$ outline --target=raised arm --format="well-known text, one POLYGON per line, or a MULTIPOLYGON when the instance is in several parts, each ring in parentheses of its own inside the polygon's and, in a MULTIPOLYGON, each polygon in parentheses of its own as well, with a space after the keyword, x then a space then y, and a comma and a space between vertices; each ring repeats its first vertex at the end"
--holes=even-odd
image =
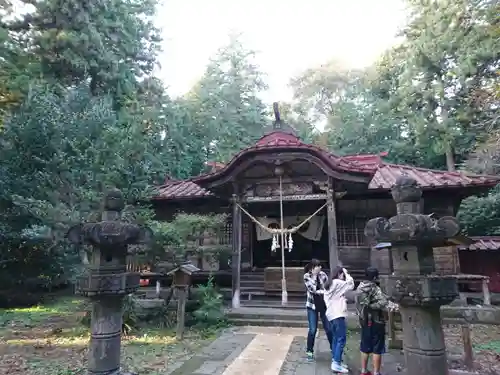
POLYGON ((344 274, 345 276, 345 280, 336 279, 332 281, 331 285, 329 287, 325 292, 325 295, 331 296, 338 295, 340 296, 345 294, 346 292, 354 289, 354 280, 347 271, 348 270, 343 269, 344 274))
POLYGON ((381 288, 380 287, 376 287, 370 299, 370 302, 368 307, 372 309, 385 310, 394 310, 398 308, 398 305, 389 300, 388 296, 382 292, 381 288))

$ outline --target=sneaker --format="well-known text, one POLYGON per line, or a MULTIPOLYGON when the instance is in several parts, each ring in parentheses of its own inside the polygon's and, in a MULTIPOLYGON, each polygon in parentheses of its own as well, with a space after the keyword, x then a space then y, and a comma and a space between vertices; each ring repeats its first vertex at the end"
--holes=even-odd
POLYGON ((307 352, 306 355, 307 355, 307 359, 310 361, 313 361, 314 359, 314 353, 312 352, 307 352))
POLYGON ((359 375, 371 375, 373 374, 369 371, 365 372, 363 372, 359 375))
MULTIPOLYGON (((341 367, 346 368, 344 369, 349 370, 348 366, 346 365, 348 364, 342 363, 341 362, 341 367)), ((369 375, 371 375, 370 373, 369 375)))
POLYGON ((339 373, 347 373, 349 372, 348 369, 347 369, 340 364, 336 363, 337 362, 332 362, 331 366, 331 370, 334 372, 339 373))

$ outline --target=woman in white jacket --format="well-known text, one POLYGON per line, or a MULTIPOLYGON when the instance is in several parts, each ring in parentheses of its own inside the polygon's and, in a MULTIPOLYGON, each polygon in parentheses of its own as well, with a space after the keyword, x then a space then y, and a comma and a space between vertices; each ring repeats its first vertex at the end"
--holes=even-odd
POLYGON ((324 297, 326 308, 326 316, 329 322, 332 335, 333 336, 331 348, 332 352, 332 363, 331 367, 332 371, 340 373, 348 373, 347 367, 342 364, 342 358, 343 352, 346 342, 347 327, 346 326, 346 317, 348 316, 347 307, 347 302, 345 296, 346 292, 354 289, 354 281, 345 268, 337 267, 331 276, 329 283, 325 286, 324 297))

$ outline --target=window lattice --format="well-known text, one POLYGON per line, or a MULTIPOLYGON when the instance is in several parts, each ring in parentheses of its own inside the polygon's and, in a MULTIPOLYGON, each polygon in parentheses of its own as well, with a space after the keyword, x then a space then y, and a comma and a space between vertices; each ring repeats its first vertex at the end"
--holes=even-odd
POLYGON ((363 247, 367 246, 367 241, 364 235, 364 229, 367 220, 363 218, 344 218, 339 221, 337 229, 338 243, 339 246, 344 246, 363 247))

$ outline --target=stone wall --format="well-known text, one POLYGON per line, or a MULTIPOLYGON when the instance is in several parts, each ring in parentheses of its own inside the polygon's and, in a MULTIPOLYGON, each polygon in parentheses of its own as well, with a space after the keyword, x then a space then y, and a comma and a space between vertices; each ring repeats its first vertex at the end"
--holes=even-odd
MULTIPOLYGON (((457 246, 448 246, 446 247, 440 247, 434 248, 434 257, 436 268, 436 273, 444 275, 457 274, 461 272, 460 267, 457 246)), ((376 250, 372 249, 371 252, 370 261, 371 265, 379 269, 380 274, 390 274, 389 263, 389 250, 385 249, 381 250, 376 250)))

